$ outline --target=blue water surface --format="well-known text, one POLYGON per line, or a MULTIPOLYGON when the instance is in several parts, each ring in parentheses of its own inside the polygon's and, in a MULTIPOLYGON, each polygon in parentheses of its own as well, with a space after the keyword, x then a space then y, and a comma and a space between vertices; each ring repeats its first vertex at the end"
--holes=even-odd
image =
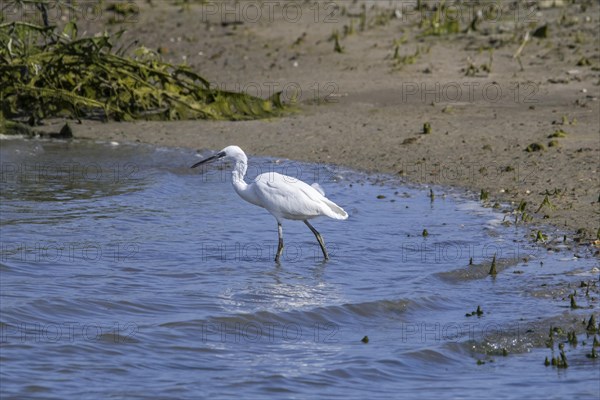
POLYGON ((240 199, 230 185, 230 165, 220 164, 193 171, 188 167, 209 153, 140 145, 42 141, 3 140, 1 148, 0 373, 2 398, 82 398, 182 399, 215 398, 416 398, 478 399, 483 398, 599 398, 600 371, 597 359, 587 358, 594 337, 579 333, 579 346, 565 345, 569 368, 545 367, 544 358, 558 355, 558 342, 548 348, 543 341, 555 321, 582 321, 598 311, 598 302, 578 290, 579 309, 570 309, 568 295, 582 282, 598 282, 598 261, 586 247, 562 241, 562 233, 548 229, 550 245, 533 242, 529 226, 515 226, 508 207, 488 208, 457 189, 434 187, 433 201, 428 188, 410 186, 388 176, 370 176, 340 167, 250 157, 249 178, 271 170, 324 187, 328 197, 349 212, 348 221, 314 220, 313 225, 322 233, 332 258, 326 263, 312 233, 300 221, 284 223, 285 251, 280 265, 273 261, 277 243, 277 224, 271 214, 240 199), (488 274, 494 254, 499 267, 496 277, 488 274), (485 314, 469 316, 479 305, 485 314))

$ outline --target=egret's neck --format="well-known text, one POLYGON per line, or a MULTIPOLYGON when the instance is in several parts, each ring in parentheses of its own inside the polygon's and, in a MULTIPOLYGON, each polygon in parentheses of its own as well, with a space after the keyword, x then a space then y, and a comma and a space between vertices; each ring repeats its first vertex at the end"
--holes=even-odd
POLYGON ((241 196, 241 192, 243 192, 248 186, 244 180, 245 175, 247 170, 247 159, 243 160, 236 160, 234 168, 232 172, 232 183, 234 188, 241 196))
POLYGON ((256 194, 253 189, 254 185, 253 184, 249 185, 244 181, 244 177, 246 173, 247 169, 247 159, 244 153, 236 159, 234 168, 232 172, 232 184, 235 190, 241 198, 242 197, 245 201, 261 207, 265 207, 264 206, 259 198, 257 198, 256 194))

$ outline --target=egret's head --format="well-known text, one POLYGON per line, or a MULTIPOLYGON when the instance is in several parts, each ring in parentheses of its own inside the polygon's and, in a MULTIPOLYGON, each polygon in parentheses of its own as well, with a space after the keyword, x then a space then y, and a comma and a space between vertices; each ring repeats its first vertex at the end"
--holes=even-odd
POLYGON ((241 148, 237 146, 233 145, 227 147, 213 155, 192 165, 191 168, 195 168, 205 163, 223 159, 226 160, 232 160, 236 162, 240 162, 247 163, 247 158, 245 154, 241 148))

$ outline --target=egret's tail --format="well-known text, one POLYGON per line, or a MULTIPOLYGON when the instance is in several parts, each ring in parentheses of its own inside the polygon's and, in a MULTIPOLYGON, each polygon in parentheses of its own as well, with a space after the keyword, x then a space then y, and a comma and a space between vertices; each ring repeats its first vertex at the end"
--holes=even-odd
POLYGON ((310 186, 314 189, 321 195, 322 199, 321 199, 324 205, 322 212, 327 216, 334 219, 344 220, 348 218, 348 214, 340 207, 336 204, 325 197, 325 192, 323 188, 319 184, 315 182, 310 186))
POLYGON ((331 218, 340 220, 344 220, 348 218, 348 215, 343 208, 339 207, 338 205, 331 201, 325 198, 324 201, 326 207, 324 207, 326 210, 326 215, 331 218))

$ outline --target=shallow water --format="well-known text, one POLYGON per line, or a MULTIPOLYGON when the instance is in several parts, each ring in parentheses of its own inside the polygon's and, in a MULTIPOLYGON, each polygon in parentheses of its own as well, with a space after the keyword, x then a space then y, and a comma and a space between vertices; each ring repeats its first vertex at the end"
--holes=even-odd
POLYGON ((579 309, 570 310, 568 295, 583 281, 598 286, 598 261, 587 248, 562 243, 562 234, 549 232, 554 252, 529 240, 529 228, 502 225, 505 214, 467 198, 464 192, 434 187, 435 199, 431 202, 428 189, 411 187, 385 176, 368 176, 344 169, 286 161, 250 158, 249 177, 272 170, 311 182, 318 181, 329 197, 350 214, 348 221, 315 220, 313 224, 323 235, 332 259, 325 263, 313 235, 301 222, 284 223, 285 252, 280 266, 273 262, 277 239, 276 220, 265 211, 241 201, 232 189, 227 166, 189 170, 198 157, 192 151, 135 145, 3 140, 2 144, 0 301, 1 398, 227 398, 240 393, 246 398, 375 397, 512 398, 591 398, 599 396, 599 362, 584 356, 591 351, 591 338, 581 333, 578 347, 565 346, 570 368, 544 367, 543 358, 558 354, 543 345, 549 329, 559 321, 579 321, 598 313, 598 301, 578 291, 579 309), (498 260, 498 276, 487 274, 494 253, 498 260), (484 315, 466 317, 480 305, 484 315))

